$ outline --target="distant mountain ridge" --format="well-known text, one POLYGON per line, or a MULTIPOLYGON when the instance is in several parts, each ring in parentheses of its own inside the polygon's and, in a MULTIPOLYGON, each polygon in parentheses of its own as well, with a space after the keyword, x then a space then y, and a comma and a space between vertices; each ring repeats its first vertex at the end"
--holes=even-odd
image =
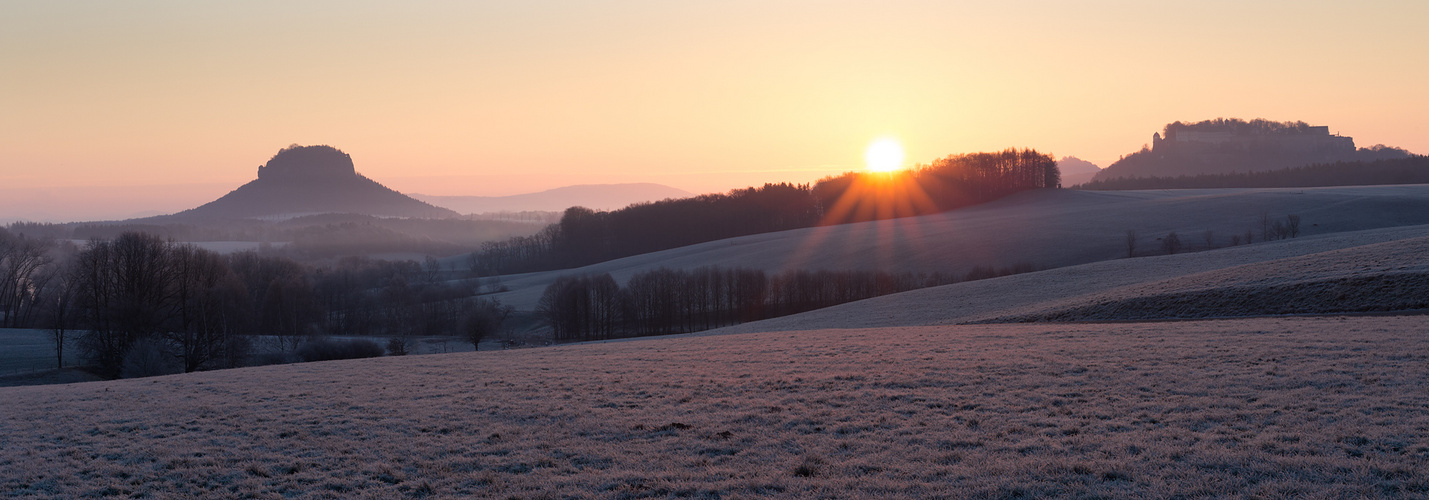
POLYGON ((621 208, 637 203, 667 199, 692 197, 692 193, 672 187, 653 183, 626 183, 622 184, 600 184, 567 186, 534 193, 505 196, 437 196, 418 194, 410 195, 415 199, 464 214, 499 212, 544 211, 562 211, 573 206, 580 206, 597 210, 611 210, 621 208))
POLYGON ((258 178, 207 204, 158 219, 263 219, 280 220, 309 215, 334 213, 367 215, 377 217, 440 218, 459 217, 456 212, 417 200, 384 186, 356 172, 351 156, 331 146, 300 146, 295 144, 281 150, 258 170, 258 178))
POLYGON ((1168 177, 1265 171, 1313 164, 1407 158, 1411 155, 1405 150, 1381 145, 1356 149, 1353 138, 1329 133, 1329 126, 1313 126, 1301 121, 1278 122, 1261 119, 1249 120, 1219 118, 1192 123, 1176 122, 1166 125, 1162 131, 1154 134, 1150 146, 1124 157, 1096 174, 1094 181, 1126 177, 1168 177))
POLYGON ((1090 181, 1094 176, 1103 169, 1092 163, 1073 156, 1067 156, 1058 160, 1057 164, 1061 174, 1061 184, 1065 187, 1069 187, 1090 181))

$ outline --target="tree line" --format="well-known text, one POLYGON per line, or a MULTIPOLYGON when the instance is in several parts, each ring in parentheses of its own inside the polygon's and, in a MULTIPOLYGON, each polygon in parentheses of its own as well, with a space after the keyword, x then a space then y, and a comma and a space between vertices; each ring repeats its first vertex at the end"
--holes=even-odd
POLYGON ((1312 133, 1314 127, 1302 121, 1293 121, 1279 122, 1257 118, 1249 121, 1235 118, 1219 118, 1195 122, 1185 122, 1177 121, 1166 125, 1163 130, 1165 136, 1169 137, 1180 131, 1211 132, 1228 132, 1241 135, 1250 134, 1281 135, 1295 135, 1312 133))
MULTIPOLYGON (((1288 214, 1284 219, 1272 218, 1268 212, 1262 212, 1259 223, 1261 240, 1265 242, 1298 237, 1301 233, 1302 217, 1296 214, 1288 214)), ((1177 232, 1173 231, 1158 239, 1161 252, 1169 255, 1177 253, 1188 247, 1190 242, 1184 242, 1177 232)), ((1246 229, 1243 234, 1231 234, 1226 241, 1230 247, 1244 244, 1252 244, 1255 240, 1255 229, 1246 229)), ((1127 230, 1123 239, 1128 258, 1136 257, 1139 240, 1137 230, 1127 230)), ((1221 245, 1214 230, 1207 229, 1201 235, 1205 250, 1215 249, 1221 245)))
POLYGON ((58 363, 62 368, 64 347, 75 346, 102 376, 118 377, 133 363, 153 358, 189 371, 240 366, 261 362, 253 341, 264 338, 279 357, 295 358, 304 344, 328 334, 390 337, 388 351, 398 355, 409 351, 416 336, 461 336, 475 345, 498 330, 511 309, 479 296, 474 283, 444 280, 446 271, 433 259, 425 263, 346 258, 334 265, 318 267, 304 265, 283 256, 250 251, 226 255, 141 232, 124 233, 113 239, 93 239, 81 246, 64 241, 36 238, 0 230, 0 327, 47 329, 55 342, 58 363))
POLYGON ((1034 271, 1036 267, 1028 263, 998 269, 978 267, 963 275, 896 273, 876 271, 817 271, 791 270, 770 275, 761 270, 707 266, 686 270, 662 268, 633 275, 623 287, 608 274, 565 276, 559 278, 545 289, 538 303, 537 313, 559 341, 594 340, 698 331, 798 313, 913 289, 1034 271))
POLYGON ((408 252, 442 256, 461 255, 486 242, 533 234, 559 216, 559 212, 524 212, 441 219, 385 218, 353 214, 318 214, 277 221, 265 221, 256 219, 167 221, 161 218, 115 222, 47 223, 15 222, 7 227, 13 232, 22 232, 31 236, 73 240, 112 239, 129 232, 142 232, 186 242, 274 242, 271 250, 303 262, 331 261, 349 255, 408 252))
POLYGON ((733 237, 816 226, 924 215, 989 201, 1021 190, 1059 187, 1060 175, 1053 157, 1030 149, 1009 149, 1001 152, 954 155, 898 173, 849 173, 820 180, 814 184, 771 184, 716 194, 635 204, 615 211, 598 211, 576 206, 567 210, 558 222, 533 235, 486 243, 469 257, 472 269, 486 275, 519 273, 577 267, 618 258, 733 237))

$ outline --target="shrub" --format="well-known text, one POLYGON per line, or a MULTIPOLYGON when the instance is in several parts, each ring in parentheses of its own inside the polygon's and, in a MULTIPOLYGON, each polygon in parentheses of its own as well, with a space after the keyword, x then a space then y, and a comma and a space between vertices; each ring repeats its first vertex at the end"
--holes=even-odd
POLYGON ((1167 254, 1175 254, 1181 247, 1181 242, 1179 237, 1176 232, 1171 232, 1163 239, 1162 248, 1165 250, 1167 254))
POLYGON ((384 349, 377 343, 367 339, 335 340, 322 339, 308 342, 302 345, 295 354, 304 362, 366 358, 383 356, 384 349))
POLYGON ((279 352, 266 352, 255 354, 250 356, 248 362, 248 366, 265 366, 290 363, 294 361, 287 354, 279 352))
POLYGON ((182 373, 183 367, 174 356, 165 353, 163 343, 148 339, 142 339, 135 342, 124 355, 121 371, 122 378, 137 378, 182 373))
POLYGON ((821 474, 824 461, 817 457, 808 456, 804 459, 802 463, 792 471, 795 476, 808 478, 818 476, 821 474))
POLYGON ((403 356, 412 352, 414 345, 413 339, 409 336, 397 336, 389 339, 385 348, 387 355, 396 356, 403 356))

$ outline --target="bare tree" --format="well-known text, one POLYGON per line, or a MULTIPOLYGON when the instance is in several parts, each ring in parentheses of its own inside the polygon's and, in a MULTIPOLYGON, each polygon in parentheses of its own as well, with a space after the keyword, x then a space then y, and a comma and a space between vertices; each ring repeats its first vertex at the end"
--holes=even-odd
POLYGON ((479 283, 477 293, 480 294, 489 294, 509 291, 508 287, 502 283, 502 279, 501 275, 497 274, 484 279, 484 280, 479 279, 478 282, 479 283))
MULTIPOLYGON (((261 254, 252 251, 233 254, 227 260, 230 267, 244 284, 248 293, 247 301, 252 307, 249 319, 255 324, 250 328, 266 335, 273 335, 282 352, 293 352, 307 335, 315 331, 315 326, 324 316, 307 271, 304 266, 290 259, 278 256, 261 254)), ((362 312, 375 316, 379 311, 374 307, 362 312)), ((350 262, 344 266, 361 264, 350 262)))
POLYGON ((72 340, 69 336, 71 330, 75 329, 76 323, 74 301, 76 292, 75 287, 76 278, 68 268, 59 268, 45 298, 45 307, 43 321, 48 335, 55 348, 58 369, 64 368, 64 349, 72 340))
POLYGON ((1288 237, 1288 228, 1281 220, 1275 220, 1272 225, 1272 232, 1276 240, 1277 239, 1284 239, 1288 237))
POLYGON ((409 335, 400 335, 389 338, 386 348, 388 355, 395 356, 401 356, 409 354, 415 351, 415 339, 409 335))
POLYGON ((1214 232, 1208 228, 1203 234, 1203 237, 1206 244, 1207 248, 1214 248, 1214 232))
POLYGON ((1244 241, 1247 245, 1253 242, 1253 230, 1247 229, 1244 235, 1244 241))
POLYGON ((314 325, 321 315, 313 296, 311 286, 302 275, 285 278, 275 278, 270 282, 259 306, 260 331, 275 336, 282 351, 289 352, 296 350, 301 343, 314 333, 314 325))
POLYGON ((80 346, 94 358, 103 374, 110 377, 118 376, 124 366, 124 357, 136 341, 154 337, 172 325, 171 321, 174 317, 172 275, 168 260, 169 243, 159 237, 142 233, 127 232, 112 241, 92 240, 77 257, 76 305, 84 318, 86 329, 80 339, 80 346))
POLYGON ((0 328, 27 328, 32 320, 46 279, 53 276, 46 271, 53 261, 50 251, 53 242, 46 240, 40 240, 20 235, 13 235, 0 227, 0 328))
POLYGON ((434 284, 442 280, 442 267, 440 261, 429 255, 424 258, 422 280, 427 284, 434 284))
POLYGON ((551 328, 556 340, 585 339, 603 339, 613 337, 620 323, 622 310, 622 296, 620 287, 609 274, 578 276, 563 276, 547 287, 537 305, 537 311, 551 328))
POLYGON ((468 267, 468 271, 472 277, 481 278, 480 267, 481 260, 480 251, 473 251, 472 253, 468 254, 465 260, 468 267))
POLYGON ((1262 212, 1261 224, 1262 234, 1262 241, 1270 241, 1273 235, 1272 231, 1270 218, 1267 212, 1262 212))
POLYGON ((474 350, 479 350, 480 342, 497 334, 505 321, 514 310, 511 306, 502 306, 499 301, 493 300, 476 299, 464 318, 462 325, 462 333, 464 338, 473 345, 474 350))
POLYGON ((1171 232, 1163 239, 1162 248, 1169 254, 1175 254, 1181 247, 1181 242, 1177 233, 1171 232))
POLYGON ((170 264, 173 275, 173 298, 177 312, 176 324, 166 330, 163 336, 169 341, 169 347, 183 363, 184 372, 191 372, 221 364, 232 357, 225 351, 234 346, 232 339, 238 332, 247 294, 242 283, 219 254, 187 244, 175 246, 171 251, 170 264))
POLYGON ((1241 236, 1239 235, 1232 235, 1230 239, 1230 245, 1232 246, 1236 246, 1240 244, 1241 240, 1241 236))
POLYGON ((1125 243, 1126 245, 1128 258, 1134 257, 1137 240, 1137 234, 1135 230, 1127 230, 1125 234, 1125 243))
POLYGON ((139 378, 180 373, 182 369, 179 362, 167 352, 166 346, 158 339, 145 337, 135 341, 124 355, 120 375, 124 378, 139 378))
POLYGON ((1289 236, 1293 238, 1297 237, 1300 232, 1301 217, 1297 215, 1292 214, 1287 216, 1287 228, 1289 236))

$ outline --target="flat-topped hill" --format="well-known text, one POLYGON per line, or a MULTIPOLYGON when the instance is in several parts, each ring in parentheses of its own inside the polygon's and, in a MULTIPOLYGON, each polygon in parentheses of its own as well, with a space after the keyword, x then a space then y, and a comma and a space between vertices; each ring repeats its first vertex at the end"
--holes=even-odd
POLYGON ((1264 120, 1217 119, 1191 123, 1176 122, 1166 125, 1163 131, 1154 134, 1150 146, 1126 156, 1097 173, 1093 181, 1127 177, 1168 177, 1264 171, 1326 163, 1406 158, 1410 154, 1404 150, 1381 145, 1356 149, 1353 138, 1331 133, 1329 126, 1313 126, 1303 122, 1279 122, 1264 120))
POLYGON ((456 212, 417 200, 384 186, 358 173, 349 154, 329 146, 303 146, 293 145, 280 151, 258 170, 258 178, 212 202, 165 218, 193 219, 285 219, 299 216, 330 213, 347 213, 383 217, 428 218, 442 218, 459 216, 456 212))

